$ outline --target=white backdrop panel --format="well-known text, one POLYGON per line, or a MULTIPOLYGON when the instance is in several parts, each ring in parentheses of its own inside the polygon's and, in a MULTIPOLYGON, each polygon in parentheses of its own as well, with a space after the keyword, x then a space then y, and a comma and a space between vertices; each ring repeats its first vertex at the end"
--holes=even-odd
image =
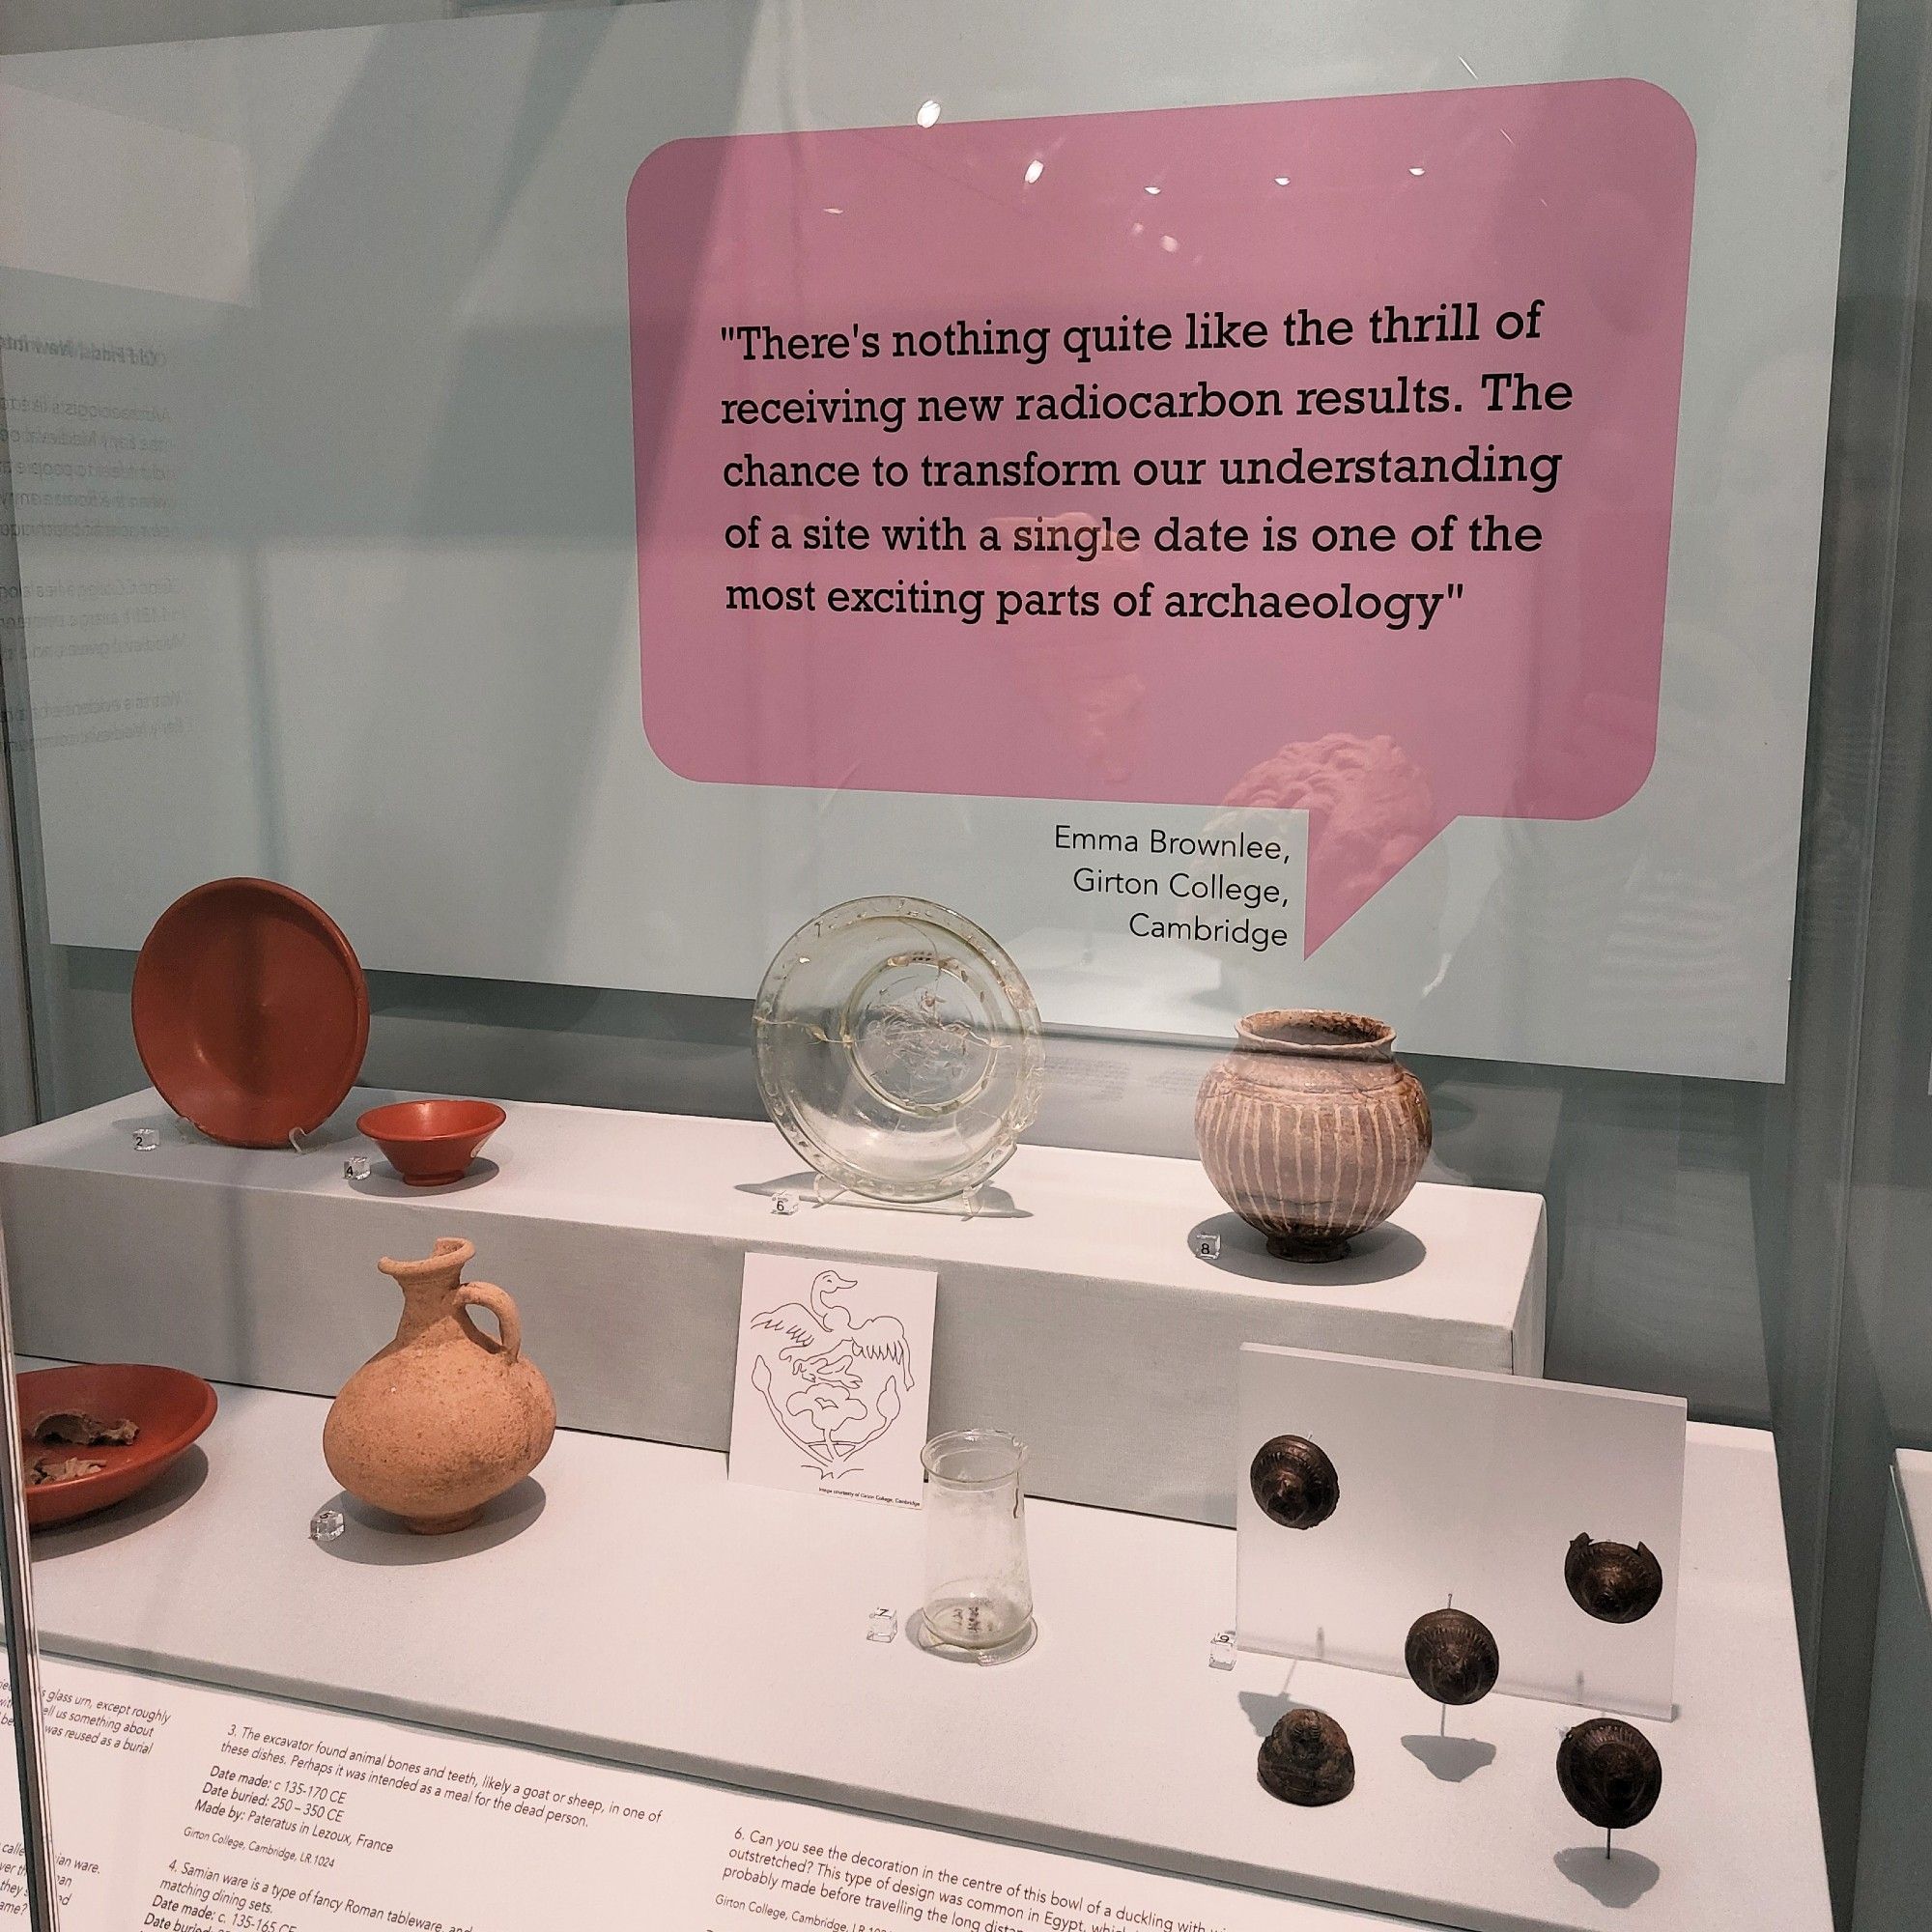
MULTIPOLYGON (((1610 10, 1575 0, 1340 0, 1320 10, 1235 0, 1195 7, 1179 38, 1168 0, 790 5, 710 1, 9 58, 0 80, 47 136, 4 150, 0 236, 84 239, 65 254, 0 249, 1 358, 14 476, 47 901, 56 942, 128 949, 178 892, 222 871, 270 872, 320 897, 375 968, 749 996, 774 945, 816 909, 858 893, 910 889, 956 904, 1011 944, 1051 1022, 1200 1036, 1261 1005, 1350 1005, 1391 1018, 1412 1051, 1763 1079, 1781 1076, 1850 56, 1851 0, 1634 0, 1610 10), (1630 806, 1581 823, 1458 821, 1312 957, 1128 939, 1121 906, 1075 892, 1056 802, 693 784, 656 761, 641 731, 623 200, 643 156, 682 135, 905 124, 931 99, 952 122, 1615 77, 1649 79, 1680 101, 1697 133, 1695 213, 1657 765, 1630 806), (200 156, 207 191, 159 194, 109 166, 67 167, 77 141, 90 156, 200 156)), ((1109 802, 1079 808, 1088 830, 1200 832, 1206 811, 1109 802)), ((1302 864, 1292 850, 1283 924, 1299 931, 1302 864)), ((1279 838, 1301 841, 1303 815, 1280 811, 1279 838)))
POLYGON ((1423 1368, 1250 1343, 1240 1349, 1236 1499, 1239 1642, 1247 1648, 1401 1674, 1406 1634, 1416 1617, 1452 1601, 1490 1626, 1501 1656, 1501 1691, 1671 1718, 1687 1414, 1683 1400, 1474 1372, 1423 1368), (1650 1548, 1663 1567, 1663 1598, 1641 1621, 1620 1626, 1597 1622, 1571 1601, 1563 1576, 1565 1550, 1577 1533, 1650 1548), (1317 1442, 1336 1465, 1342 1500, 1328 1520, 1307 1531, 1281 1527, 1263 1514, 1249 1487, 1248 1464, 1262 1442, 1288 1433, 1317 1442))

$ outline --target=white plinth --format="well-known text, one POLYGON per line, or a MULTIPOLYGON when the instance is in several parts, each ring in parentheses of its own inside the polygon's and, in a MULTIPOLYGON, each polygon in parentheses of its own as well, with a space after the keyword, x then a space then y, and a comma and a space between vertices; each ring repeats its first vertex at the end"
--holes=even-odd
POLYGON ((1559 1796, 1553 1770, 1559 1733, 1578 1713, 1498 1694, 1453 1716, 1445 1745, 1435 1707, 1403 1679, 1248 1656, 1232 1674, 1208 1668, 1208 1637, 1233 1622, 1235 1536, 1204 1525, 1044 1502, 1028 1511, 1041 1638, 1027 1658, 994 1670, 951 1663, 864 1634, 874 1604, 911 1610, 921 1576, 919 1513, 728 1485, 717 1455, 565 1433, 537 1475, 470 1531, 430 1541, 358 1520, 332 1546, 308 1540, 309 1514, 338 1497, 319 1457, 320 1401, 228 1390, 204 1449, 145 1502, 34 1538, 39 1612, 49 1649, 636 1763, 1487 1932, 1554 1927, 1569 1932, 1828 1932, 1830 1918, 1772 1445, 1760 1433, 1693 1425, 1689 1435, 1677 1720, 1644 1724, 1666 1767, 1662 1803, 1612 1858, 1559 1796), (1326 1708, 1349 1730, 1358 1769, 1353 1796, 1321 1811, 1281 1806, 1255 1782, 1257 1744, 1290 1698, 1326 1708))
POLYGON ((1001 1425, 1029 1440, 1038 1493, 1223 1523, 1232 1521, 1234 1362, 1247 1340, 1505 1373, 1541 1373, 1545 1286, 1544 1203, 1531 1194, 1425 1184, 1348 1260, 1322 1268, 1276 1262, 1222 1204, 1197 1162, 1026 1146, 1014 1154, 979 1217, 840 1203, 774 1213, 774 1190, 810 1188, 794 1154, 768 1123, 513 1103, 477 1174, 447 1190, 407 1189, 352 1126, 357 1112, 394 1095, 358 1091, 302 1152, 226 1150, 185 1129, 151 1091, 0 1139, 0 1191, 20 1347, 71 1359, 154 1359, 220 1379, 328 1395, 393 1332, 398 1300, 377 1258, 426 1253, 438 1235, 468 1236, 479 1250, 472 1275, 506 1286, 520 1300, 527 1347, 554 1384, 565 1425, 704 1448, 726 1446, 741 1259, 751 1247, 932 1265, 940 1274, 931 1426, 1001 1425), (1189 1234, 1205 1227, 1223 1239, 1218 1262, 1196 1256, 1189 1234), (346 1180, 343 1159, 361 1152, 377 1163, 369 1179, 346 1180), (135 1150, 141 1126, 159 1130, 156 1151, 135 1150))
POLYGON ((1923 1924, 1932 1892, 1932 1454, 1903 1449, 1895 1457, 1884 1537, 1853 1922, 1854 1932, 1913 1932, 1923 1924))

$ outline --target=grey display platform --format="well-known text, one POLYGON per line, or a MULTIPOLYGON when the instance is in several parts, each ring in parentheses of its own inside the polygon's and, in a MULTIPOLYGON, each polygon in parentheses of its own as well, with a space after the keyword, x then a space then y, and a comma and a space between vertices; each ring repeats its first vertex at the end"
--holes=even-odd
POLYGON ((1904 1449, 1895 1455, 1883 1544, 1853 1922, 1854 1932, 1914 1932, 1924 1924, 1932 1889, 1932 1453, 1904 1449))
POLYGON ((1830 1918, 1772 1444, 1761 1433, 1693 1425, 1689 1436, 1677 1720, 1642 1723, 1665 1764, 1662 1803, 1611 1856, 1559 1797, 1552 1767, 1567 1709, 1496 1694, 1448 1720, 1404 1679, 1250 1656, 1229 1674, 1208 1667, 1209 1636, 1233 1622, 1234 1534, 1203 1525, 1046 1502, 1029 1508, 1040 1640, 1019 1662, 982 1670, 866 1638, 874 1605, 910 1611, 920 1585, 919 1514, 727 1484, 721 1456, 567 1432, 538 1472, 469 1532, 424 1541, 358 1517, 333 1545, 308 1539, 310 1513, 339 1498, 319 1456, 320 1400, 230 1389, 204 1447, 145 1500, 35 1539, 38 1603, 48 1649, 617 1759, 1481 1931, 1828 1932, 1830 1918), (1278 1805, 1255 1782, 1258 1740, 1292 1700, 1322 1706, 1348 1728, 1358 1768, 1353 1796, 1318 1812, 1278 1805))
POLYGON ((471 1277, 497 1281, 519 1298, 530 1350, 552 1378, 566 1425, 709 1449, 726 1445, 742 1255, 757 1247, 936 1267, 939 1279, 932 1428, 999 1422, 1028 1436, 1038 1493, 1208 1521, 1232 1522, 1232 1368, 1237 1345, 1251 1340, 1446 1366, 1537 1375, 1543 1366, 1545 1207, 1537 1195, 1425 1184, 1347 1261, 1321 1268, 1276 1262, 1217 1198, 1197 1162, 1030 1146, 1017 1150, 978 1216, 813 1201, 795 1155, 769 1123, 514 1103, 475 1176, 449 1189, 407 1189, 352 1122, 392 1094, 358 1091, 302 1151, 223 1149, 190 1130, 150 1091, 0 1139, 0 1186, 19 1347, 54 1356, 161 1360, 216 1378, 327 1395, 392 1334, 399 1302, 377 1258, 427 1253, 438 1235, 468 1236, 478 1248, 471 1277), (1189 1242, 1198 1232, 1220 1236, 1219 1258, 1203 1260, 1189 1242), (372 1158, 367 1179, 345 1179, 346 1156, 372 1158), (157 1134, 153 1151, 134 1147, 140 1128, 157 1134))

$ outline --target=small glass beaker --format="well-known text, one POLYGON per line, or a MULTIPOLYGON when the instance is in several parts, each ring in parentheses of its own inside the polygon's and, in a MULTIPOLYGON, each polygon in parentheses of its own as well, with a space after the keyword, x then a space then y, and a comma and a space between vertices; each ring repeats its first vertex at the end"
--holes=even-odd
POLYGON ((1026 1541, 1022 1473, 1028 1450, 1019 1439, 997 1430, 974 1429, 942 1434, 925 1444, 921 1456, 926 1478, 922 1504, 925 1518, 925 1595, 914 1633, 917 1643, 935 1654, 981 1663, 1004 1662, 1028 1651, 1036 1636, 1026 1541))

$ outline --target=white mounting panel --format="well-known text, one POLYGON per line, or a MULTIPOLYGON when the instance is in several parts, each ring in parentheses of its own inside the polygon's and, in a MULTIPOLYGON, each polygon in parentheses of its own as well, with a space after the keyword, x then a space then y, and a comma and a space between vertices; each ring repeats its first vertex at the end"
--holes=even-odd
POLYGON ((1671 1718, 1687 1418, 1682 1399, 1250 1344, 1240 1349, 1236 1492, 1238 1639, 1243 1648, 1402 1674, 1405 1637, 1414 1618, 1452 1600, 1491 1627, 1502 1659, 1502 1691, 1665 1719, 1671 1718), (1562 1577, 1566 1548, 1577 1533, 1649 1547, 1663 1566, 1662 1601, 1641 1621, 1621 1627, 1593 1620, 1572 1601, 1562 1577), (1336 1464, 1342 1501, 1324 1523, 1301 1532, 1272 1523, 1252 1497, 1247 1466, 1262 1442, 1285 1433, 1315 1440, 1336 1464))

